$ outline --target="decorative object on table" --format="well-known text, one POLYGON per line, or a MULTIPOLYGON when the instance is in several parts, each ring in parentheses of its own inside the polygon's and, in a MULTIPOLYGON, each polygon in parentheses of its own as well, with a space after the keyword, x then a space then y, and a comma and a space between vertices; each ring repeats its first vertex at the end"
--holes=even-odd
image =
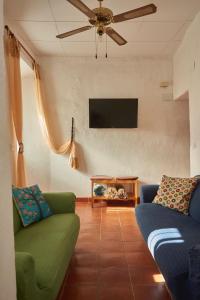
POLYGON ((93 190, 95 195, 98 196, 103 196, 106 190, 106 186, 101 184, 97 184, 95 185, 93 190))
POLYGON ((128 197, 127 193, 124 188, 120 188, 119 190, 118 188, 117 194, 117 198, 124 200, 129 198, 128 197))
POLYGON ((193 190, 194 190, 198 182, 198 179, 194 177, 192 178, 181 178, 169 177, 165 175, 163 175, 162 180, 157 193, 153 201, 153 203, 159 204, 168 208, 176 210, 186 215, 188 214, 188 211, 191 198, 193 190))
POLYGON ((108 187, 105 193, 105 197, 108 199, 113 199, 118 198, 117 195, 117 189, 114 187, 108 187))
POLYGON ((115 189, 116 187, 117 191, 120 189, 124 189, 124 186, 121 184, 115 184, 115 189))

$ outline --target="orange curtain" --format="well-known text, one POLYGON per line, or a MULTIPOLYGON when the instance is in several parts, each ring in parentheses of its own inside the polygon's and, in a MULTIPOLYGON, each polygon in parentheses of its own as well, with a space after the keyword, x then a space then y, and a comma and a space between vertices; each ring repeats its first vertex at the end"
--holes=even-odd
POLYGON ((37 98, 37 105, 40 123, 44 135, 49 146, 51 150, 58 154, 64 155, 65 154, 69 154, 69 162, 70 166, 74 169, 78 168, 77 147, 76 143, 75 143, 74 139, 67 140, 63 145, 57 146, 56 143, 55 138, 50 132, 49 120, 48 120, 44 105, 45 105, 45 98, 44 91, 41 79, 40 69, 38 64, 35 63, 34 66, 35 81, 37 98))
POLYGON ((7 30, 5 32, 5 53, 7 69, 8 83, 9 95, 10 101, 11 119, 13 130, 13 140, 12 145, 17 146, 18 144, 18 151, 16 146, 13 150, 15 159, 13 171, 15 175, 13 177, 15 178, 13 183, 17 186, 25 186, 26 184, 25 165, 23 151, 24 153, 23 136, 23 123, 22 100, 21 78, 20 65, 20 47, 19 43, 13 34, 7 30))

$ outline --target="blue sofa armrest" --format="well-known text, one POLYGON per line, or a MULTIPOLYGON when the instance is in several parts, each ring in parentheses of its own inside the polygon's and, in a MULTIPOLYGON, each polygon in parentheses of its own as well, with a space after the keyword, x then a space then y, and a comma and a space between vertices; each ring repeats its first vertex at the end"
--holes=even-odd
POLYGON ((198 244, 194 246, 189 250, 189 282, 190 290, 192 295, 190 299, 195 300, 200 299, 200 244, 198 244))
POLYGON ((155 184, 157 185, 143 185, 141 186, 140 195, 140 203, 151 203, 156 195, 159 187, 159 185, 155 184))

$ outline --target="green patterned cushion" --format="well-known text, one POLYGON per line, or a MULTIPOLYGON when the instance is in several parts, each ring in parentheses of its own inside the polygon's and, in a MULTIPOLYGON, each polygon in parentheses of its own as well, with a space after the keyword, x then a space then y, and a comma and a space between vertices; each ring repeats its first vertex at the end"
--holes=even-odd
POLYGON ((12 191, 14 202, 21 218, 22 222, 24 226, 25 227, 31 224, 40 220, 41 219, 41 215, 39 207, 30 189, 28 188, 20 188, 14 187, 13 186, 12 191))
POLYGON ((42 193, 38 185, 33 185, 35 186, 30 186, 29 188, 31 191, 34 197, 38 204, 40 209, 41 215, 42 218, 46 218, 52 215, 52 212, 47 202, 42 194, 42 193))
POLYGON ((155 197, 153 201, 153 203, 159 204, 166 207, 177 210, 178 211, 182 213, 187 215, 188 213, 189 205, 192 193, 195 188, 198 181, 198 179, 196 178, 177 178, 169 177, 165 175, 163 175, 161 183, 156 196, 155 197))

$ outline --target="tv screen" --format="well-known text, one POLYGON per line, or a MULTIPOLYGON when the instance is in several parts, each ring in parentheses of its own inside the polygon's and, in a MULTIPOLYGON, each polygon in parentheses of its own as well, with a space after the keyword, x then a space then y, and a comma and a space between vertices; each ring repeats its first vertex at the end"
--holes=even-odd
POLYGON ((89 99, 89 127, 92 128, 137 128, 138 110, 138 99, 123 99, 89 99))

